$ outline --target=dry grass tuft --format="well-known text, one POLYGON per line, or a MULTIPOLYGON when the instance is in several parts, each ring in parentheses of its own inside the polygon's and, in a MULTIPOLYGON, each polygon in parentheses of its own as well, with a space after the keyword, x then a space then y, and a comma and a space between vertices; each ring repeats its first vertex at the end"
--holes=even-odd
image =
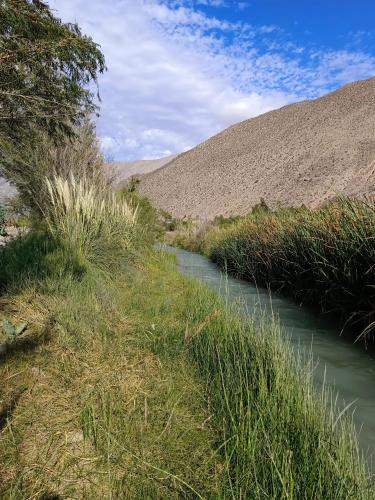
POLYGON ((94 183, 92 178, 82 177, 78 180, 71 175, 68 179, 57 176, 52 179, 46 179, 50 202, 45 214, 48 221, 50 231, 55 238, 63 243, 69 251, 89 261, 98 262, 100 254, 104 249, 129 248, 131 244, 136 222, 137 208, 132 206, 124 200, 118 199, 113 191, 109 189, 103 178, 99 176, 94 183))

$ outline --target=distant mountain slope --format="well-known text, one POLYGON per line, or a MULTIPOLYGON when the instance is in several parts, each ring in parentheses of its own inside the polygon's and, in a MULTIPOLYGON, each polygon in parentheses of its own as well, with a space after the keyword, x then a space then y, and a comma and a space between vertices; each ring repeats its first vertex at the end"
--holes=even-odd
POLYGON ((113 175, 115 179, 115 184, 121 185, 129 178, 133 176, 141 176, 148 173, 152 172, 166 165, 173 160, 177 156, 170 156, 159 159, 153 160, 141 160, 126 162, 117 162, 106 164, 105 167, 109 175, 113 175))
POLYGON ((375 187, 375 78, 350 84, 317 100, 300 102, 237 124, 227 129, 191 150, 178 156, 164 167, 144 177, 140 187, 142 193, 146 194, 159 206, 180 217, 185 216, 212 218, 216 215, 244 214, 263 197, 268 205, 317 205, 341 193, 349 195, 373 192, 375 187))
MULTIPOLYGON (((114 179, 115 185, 120 186, 125 183, 126 180, 132 176, 142 176, 147 173, 149 173, 164 166, 174 159, 177 156, 170 156, 159 159, 153 160, 143 160, 124 162, 109 163, 104 165, 105 171, 108 176, 114 179)), ((8 197, 13 195, 16 191, 4 178, 0 177, 0 203, 3 203, 8 197)))
POLYGON ((15 188, 12 187, 4 178, 0 177, 0 204, 4 202, 8 197, 14 195, 15 193, 15 188))

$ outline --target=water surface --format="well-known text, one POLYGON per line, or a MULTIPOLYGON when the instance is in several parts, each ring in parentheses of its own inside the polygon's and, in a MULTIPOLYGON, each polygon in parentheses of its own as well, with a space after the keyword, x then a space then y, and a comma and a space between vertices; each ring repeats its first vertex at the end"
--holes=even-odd
POLYGON ((338 326, 331 320, 305 307, 300 307, 291 300, 275 295, 271 296, 267 289, 257 288, 252 283, 224 275, 217 266, 204 256, 169 246, 163 244, 163 249, 176 255, 179 269, 183 275, 198 278, 227 299, 238 303, 243 312, 258 315, 268 311, 279 317, 283 332, 288 336, 292 344, 312 352, 317 366, 314 372, 314 381, 319 384, 325 383, 333 387, 343 405, 355 402, 350 411, 354 411, 353 417, 359 436, 359 442, 374 467, 375 461, 371 458, 375 452, 375 358, 362 347, 342 337, 338 326))

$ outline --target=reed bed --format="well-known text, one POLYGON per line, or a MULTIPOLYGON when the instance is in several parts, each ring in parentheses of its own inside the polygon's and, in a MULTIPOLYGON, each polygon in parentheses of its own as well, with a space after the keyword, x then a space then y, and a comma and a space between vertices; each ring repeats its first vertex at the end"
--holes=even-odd
POLYGON ((177 241, 180 245, 201 251, 230 272, 238 276, 293 296, 300 303, 318 305, 323 312, 334 312, 345 322, 367 326, 374 320, 375 302, 375 205, 373 200, 341 199, 327 206, 317 209, 310 209, 305 207, 280 209, 274 211, 267 209, 257 209, 247 216, 228 224, 215 224, 202 234, 177 241))

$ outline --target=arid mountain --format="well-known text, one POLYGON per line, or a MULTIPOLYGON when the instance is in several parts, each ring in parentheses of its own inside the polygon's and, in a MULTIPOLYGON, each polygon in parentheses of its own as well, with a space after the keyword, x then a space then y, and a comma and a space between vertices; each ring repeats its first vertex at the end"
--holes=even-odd
POLYGON ((188 216, 210 219, 219 214, 244 214, 263 198, 269 206, 309 205, 316 206, 340 194, 354 195, 375 192, 375 78, 350 84, 319 99, 293 104, 232 126, 189 151, 180 155, 165 166, 144 177, 140 187, 141 192, 148 195, 156 205, 179 217, 188 216))
POLYGON ((15 188, 12 187, 4 178, 0 177, 0 204, 4 202, 10 196, 14 195, 15 193, 15 188))
MULTIPOLYGON (((125 162, 120 162, 105 164, 104 166, 106 174, 111 178, 113 178, 115 186, 120 186, 124 184, 128 178, 134 176, 141 177, 145 174, 149 173, 164 166, 174 159, 177 156, 169 156, 160 159, 152 160, 144 160, 125 162)), ((3 203, 10 196, 14 195, 16 191, 4 178, 0 177, 0 203, 3 203)))
POLYGON ((116 185, 120 185, 124 184, 124 181, 133 176, 139 177, 154 171, 166 165, 172 161, 176 156, 170 156, 159 159, 153 160, 142 160, 126 162, 118 162, 110 163, 105 165, 106 171, 109 176, 113 176, 116 185))

